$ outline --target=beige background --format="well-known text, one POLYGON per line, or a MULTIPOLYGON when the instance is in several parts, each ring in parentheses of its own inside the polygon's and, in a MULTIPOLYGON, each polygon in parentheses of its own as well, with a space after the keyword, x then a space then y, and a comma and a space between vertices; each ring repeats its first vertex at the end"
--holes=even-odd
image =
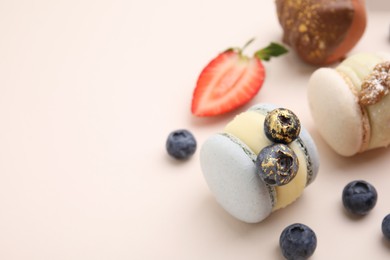
MULTIPOLYGON (((192 93, 197 76, 206 63, 219 52, 230 46, 241 46, 251 37, 258 39, 248 49, 248 54, 282 37, 273 1, 227 1, 131 0, 81 1, 80 0, 0 1, 0 259, 56 260, 74 259, 282 259, 278 246, 279 235, 283 228, 295 222, 305 223, 314 229, 318 237, 318 247, 312 259, 390 259, 390 243, 383 239, 380 228, 383 217, 390 212, 390 149, 381 149, 350 158, 343 158, 332 152, 319 136, 310 116, 305 93, 308 78, 315 68, 303 64, 291 53, 265 64, 267 76, 262 90, 251 103, 234 113, 211 119, 195 118, 189 113, 192 93), (219 131, 235 114, 258 102, 270 102, 294 110, 316 140, 321 158, 321 166, 318 178, 295 204, 273 214, 260 224, 246 224, 233 219, 216 204, 202 177, 198 159, 199 151, 188 161, 178 164, 165 153, 165 140, 170 131, 185 127, 194 133, 200 146, 209 135, 219 131), (341 204, 341 191, 347 182, 364 178, 377 188, 379 199, 376 208, 365 218, 352 218, 345 214, 341 204)), ((352 52, 369 51, 389 51, 390 2, 369 0, 369 22, 365 35, 352 52)))

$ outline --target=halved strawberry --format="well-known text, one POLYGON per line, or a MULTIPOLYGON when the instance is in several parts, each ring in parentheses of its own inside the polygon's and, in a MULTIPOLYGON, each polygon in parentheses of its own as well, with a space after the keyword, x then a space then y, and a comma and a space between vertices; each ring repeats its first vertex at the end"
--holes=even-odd
POLYGON ((193 94, 191 112, 197 116, 213 116, 225 113, 235 109, 243 105, 252 99, 259 91, 263 83, 265 76, 265 71, 261 60, 269 60, 271 56, 278 56, 288 51, 284 47, 273 42, 267 47, 256 52, 253 57, 248 57, 242 54, 243 49, 253 40, 251 40, 242 49, 236 48, 229 49, 220 54, 215 58, 203 69, 198 78, 195 90, 193 94))

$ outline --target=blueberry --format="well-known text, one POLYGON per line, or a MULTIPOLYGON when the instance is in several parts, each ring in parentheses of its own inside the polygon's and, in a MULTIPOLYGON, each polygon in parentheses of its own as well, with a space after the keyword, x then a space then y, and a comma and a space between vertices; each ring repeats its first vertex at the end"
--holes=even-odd
POLYGON ((281 186, 286 184, 290 182, 296 175, 299 167, 299 163, 296 155, 294 151, 285 144, 272 144, 272 145, 264 147, 259 153, 256 160, 256 165, 257 171, 259 175, 264 181, 266 183, 272 186, 281 186))
POLYGON ((374 208, 376 204, 378 195, 376 189, 369 183, 365 181, 361 180, 357 180, 349 183, 344 187, 342 194, 342 201, 344 206, 346 210, 353 214, 360 215, 365 215, 374 208))
POLYGON ((383 219, 381 227, 383 235, 388 239, 390 239, 390 214, 389 214, 383 219))
POLYGON ((274 142, 279 143, 287 144, 295 140, 299 135, 301 128, 300 122, 297 116, 290 110, 283 108, 278 108, 269 112, 265 118, 264 125, 264 132, 268 139, 274 142))
POLYGON ((175 159, 182 160, 188 159, 190 157, 195 153, 197 145, 196 139, 190 131, 183 129, 172 131, 169 135, 166 142, 166 149, 169 155, 175 158, 175 159))
POLYGON ((312 256, 316 248, 317 244, 317 239, 316 235, 312 229, 305 225, 300 223, 296 223, 286 227, 282 232, 280 238, 279 243, 281 251, 283 255, 286 259, 293 260, 300 260, 307 259, 312 256))

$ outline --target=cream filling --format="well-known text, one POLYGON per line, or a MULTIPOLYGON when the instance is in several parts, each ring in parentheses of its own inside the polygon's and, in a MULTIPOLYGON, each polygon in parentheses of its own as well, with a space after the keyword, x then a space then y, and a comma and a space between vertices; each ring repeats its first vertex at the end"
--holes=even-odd
MULTIPOLYGON (((224 131, 234 136, 239 139, 249 147, 256 155, 265 147, 273 143, 265 136, 264 129, 264 125, 265 115, 255 111, 247 111, 238 115, 229 123, 225 127, 224 131)), ((300 146, 296 141, 289 144, 289 148, 293 149, 298 158, 299 164, 300 165, 296 177, 289 183, 287 185, 275 187, 276 195, 276 202, 273 208, 273 211, 284 207, 290 204, 298 198, 302 194, 307 182, 307 166, 305 155, 300 146)))
MULTIPOLYGON (((368 138, 368 143, 363 146, 361 150, 362 151, 380 147, 388 146, 390 143, 390 96, 386 95, 381 101, 373 105, 365 106, 361 110, 365 110, 369 121, 370 134, 368 138)), ((346 76, 353 84, 355 90, 354 93, 359 93, 364 79, 368 77, 373 70, 373 69, 377 64, 385 61, 386 60, 379 55, 364 53, 356 54, 343 61, 336 69, 340 74, 346 76)))
MULTIPOLYGON (((344 73, 340 71, 336 72, 341 75, 342 78, 348 87, 354 97, 354 101, 358 110, 357 112, 360 113, 361 124, 359 124, 362 128, 357 131, 356 130, 358 129, 355 129, 356 132, 360 132, 360 145, 356 145, 357 149, 355 153, 365 151, 368 147, 370 142, 371 136, 371 130, 369 118, 368 113, 365 107, 360 105, 358 96, 359 96, 358 90, 357 90, 355 86, 352 82, 351 78, 344 73)), ((349 75, 351 76, 355 76, 357 75, 351 74, 349 75)))

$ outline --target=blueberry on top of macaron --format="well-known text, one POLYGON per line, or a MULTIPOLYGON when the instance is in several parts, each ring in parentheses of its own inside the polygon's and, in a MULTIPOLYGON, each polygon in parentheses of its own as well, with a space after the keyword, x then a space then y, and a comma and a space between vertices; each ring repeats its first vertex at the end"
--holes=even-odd
POLYGON ((285 144, 273 144, 262 149, 257 157, 256 164, 258 171, 259 176, 263 179, 263 181, 269 185, 274 186, 279 186, 288 184, 296 175, 298 171, 299 163, 298 159, 294 151, 285 144))
POLYGON ((291 110, 283 108, 278 108, 269 112, 266 117, 264 123, 264 131, 267 137, 273 142, 286 144, 290 143, 296 139, 299 135, 301 128, 299 119, 291 110))

